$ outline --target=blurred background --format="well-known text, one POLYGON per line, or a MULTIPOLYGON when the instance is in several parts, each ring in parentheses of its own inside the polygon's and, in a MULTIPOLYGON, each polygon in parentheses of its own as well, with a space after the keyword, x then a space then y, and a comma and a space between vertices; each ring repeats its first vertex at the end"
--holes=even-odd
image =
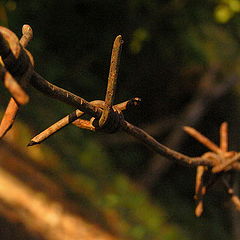
MULTIPOLYGON (((20 37, 22 24, 30 24, 33 29, 34 37, 28 47, 35 59, 35 70, 51 82, 76 94, 90 101, 104 98, 107 82, 112 45, 115 37, 121 33, 124 40, 118 83, 116 104, 136 96, 142 98, 141 105, 125 114, 125 118, 130 122, 144 129, 162 143, 189 156, 199 156, 208 150, 183 132, 182 126, 187 125, 194 127, 218 144, 219 138, 219 126, 224 121, 229 122, 230 140, 230 149, 238 151, 240 140, 240 82, 236 81, 240 73, 240 0, 234 0, 171 0, 167 1, 153 0, 97 0, 39 1, 35 0, 15 1, 0 0, 0 24, 9 28, 20 37)), ((72 111, 72 107, 47 97, 29 87, 30 102, 22 108, 17 118, 17 123, 6 136, 1 148, 0 164, 2 169, 45 196, 58 197, 49 185, 56 184, 63 194, 61 198, 67 199, 76 205, 80 216, 121 239, 141 240, 146 239, 209 239, 240 239, 240 218, 232 206, 225 189, 217 183, 206 196, 204 215, 199 218, 194 216, 194 189, 195 169, 176 165, 151 151, 133 138, 121 132, 111 135, 90 132, 69 126, 53 136, 39 146, 25 147, 32 137, 72 111), (49 181, 44 185, 33 185, 36 174, 42 174, 49 181), (15 163, 12 155, 15 150, 15 163), (24 162, 19 168, 19 162, 24 162)), ((16 221, 6 220, 6 215, 1 209, 0 234, 5 239, 40 239, 35 236, 21 237, 16 228, 16 221)), ((1 87, 1 117, 10 95, 1 87)))

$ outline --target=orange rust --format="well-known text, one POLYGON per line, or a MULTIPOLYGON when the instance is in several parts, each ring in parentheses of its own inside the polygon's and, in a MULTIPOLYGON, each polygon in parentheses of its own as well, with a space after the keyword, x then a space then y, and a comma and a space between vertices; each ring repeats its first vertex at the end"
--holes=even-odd
POLYGON ((20 48, 18 37, 14 34, 16 33, 14 33, 8 29, 4 27, 0 26, 0 32, 4 38, 6 40, 11 51, 17 60, 18 56, 19 57, 21 49, 21 46, 20 48))
POLYGON ((16 114, 18 110, 18 106, 14 99, 12 98, 11 98, 8 105, 4 115, 1 122, 0 127, 0 139, 10 130, 14 122, 16 115, 16 114))
POLYGON ((220 127, 220 148, 222 151, 223 152, 227 152, 228 150, 228 124, 225 122, 223 122, 220 127))
POLYGON ((206 137, 203 135, 198 131, 191 127, 186 126, 183 128, 185 132, 186 132, 197 140, 211 150, 216 153, 221 153, 221 149, 214 143, 206 137))
POLYGON ((203 211, 203 198, 206 193, 206 186, 204 182, 204 174, 207 169, 205 166, 198 166, 197 168, 196 177, 195 194, 194 199, 195 197, 196 203, 195 214, 197 217, 201 216, 201 215, 203 211))
POLYGON ((80 128, 89 130, 94 131, 95 131, 95 128, 90 121, 82 119, 79 119, 75 120, 72 124, 80 128))

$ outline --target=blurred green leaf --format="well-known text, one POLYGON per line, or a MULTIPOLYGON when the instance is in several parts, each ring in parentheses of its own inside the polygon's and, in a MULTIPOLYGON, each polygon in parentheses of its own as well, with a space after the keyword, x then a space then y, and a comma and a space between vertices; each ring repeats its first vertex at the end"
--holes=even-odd
POLYGON ((132 40, 130 44, 130 48, 132 52, 132 53, 136 54, 140 52, 142 48, 145 41, 149 40, 149 31, 148 33, 147 29, 143 28, 139 28, 134 31, 132 36, 132 40))

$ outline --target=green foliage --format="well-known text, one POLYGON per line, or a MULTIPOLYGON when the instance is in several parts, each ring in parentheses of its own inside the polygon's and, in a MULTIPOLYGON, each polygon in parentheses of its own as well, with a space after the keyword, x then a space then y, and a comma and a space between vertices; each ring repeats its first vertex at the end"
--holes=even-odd
POLYGON ((139 28, 135 30, 133 34, 132 39, 130 46, 132 52, 136 54, 140 52, 144 42, 148 40, 149 38, 149 34, 147 30, 143 28, 139 28))
POLYGON ((215 19, 220 23, 225 23, 227 22, 237 14, 240 12, 240 1, 238 0, 221 0, 219 4, 216 7, 214 13, 215 19))

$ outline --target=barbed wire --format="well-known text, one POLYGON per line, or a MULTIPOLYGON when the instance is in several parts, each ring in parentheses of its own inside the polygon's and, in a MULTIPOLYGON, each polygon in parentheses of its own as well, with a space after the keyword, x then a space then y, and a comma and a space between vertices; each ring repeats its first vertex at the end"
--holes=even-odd
POLYGON ((28 146, 39 144, 67 125, 71 123, 82 129, 94 131, 103 131, 107 133, 114 133, 119 131, 123 131, 135 137, 151 149, 161 155, 180 164, 192 167, 197 167, 195 197, 197 204, 195 212, 198 217, 203 213, 203 198, 209 188, 216 180, 221 179, 227 191, 236 207, 240 210, 240 201, 234 192, 232 185, 232 181, 233 171, 240 171, 240 153, 232 151, 228 151, 228 138, 227 123, 223 123, 220 129, 220 145, 219 147, 207 138, 194 129, 189 127, 183 128, 186 132, 210 149, 211 152, 208 152, 199 157, 190 157, 174 150, 160 143, 142 129, 126 121, 123 112, 126 110, 131 111, 132 107, 139 105, 141 99, 136 97, 119 104, 114 105, 114 99, 116 90, 121 51, 123 42, 121 35, 117 36, 113 44, 108 81, 108 84, 104 101, 100 100, 96 100, 89 102, 83 98, 57 86, 49 82, 34 70, 34 61, 32 55, 26 48, 33 35, 33 31, 29 25, 24 25, 22 29, 23 34, 20 41, 13 32, 6 28, 0 26, 0 77, 5 87, 12 96, 9 102, 0 125, 0 139, 11 129, 21 105, 26 104, 29 100, 27 93, 27 89, 31 86, 49 97, 54 98, 76 108, 76 110, 52 125, 30 140, 28 146), (90 115, 90 120, 82 119, 83 115, 90 115))

